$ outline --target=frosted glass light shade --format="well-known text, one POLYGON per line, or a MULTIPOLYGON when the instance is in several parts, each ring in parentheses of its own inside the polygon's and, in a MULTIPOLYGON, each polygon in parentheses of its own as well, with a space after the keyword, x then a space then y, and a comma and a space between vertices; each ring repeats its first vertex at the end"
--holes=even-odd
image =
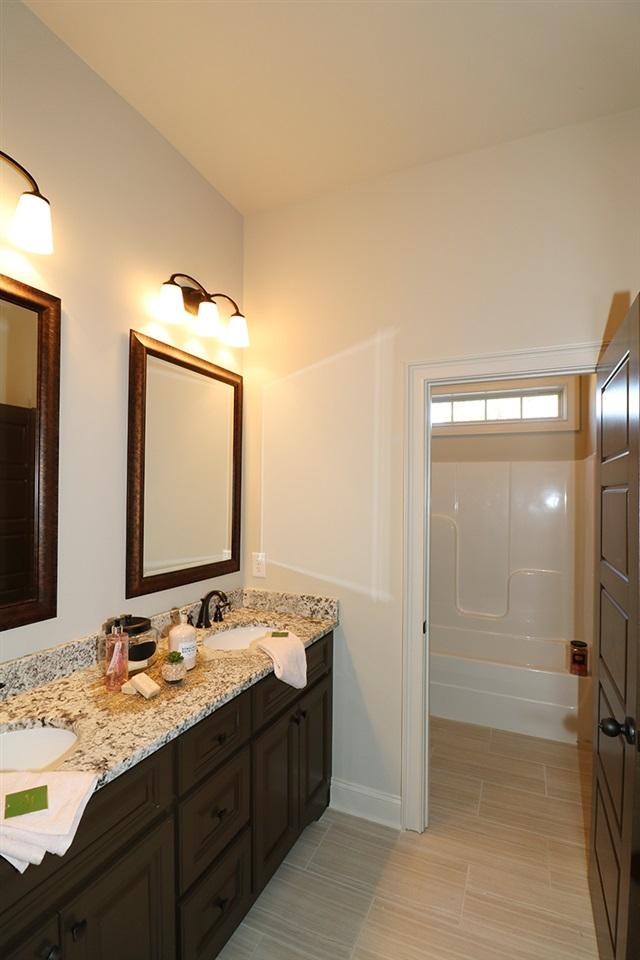
POLYGON ((199 304, 197 318, 198 322, 197 326, 199 335, 207 337, 215 337, 222 340, 224 337, 225 331, 219 315, 217 304, 213 301, 209 300, 204 300, 199 304))
POLYGON ((10 230, 10 237, 13 243, 29 252, 41 254, 53 254, 53 242, 50 203, 41 195, 31 192, 25 192, 20 196, 10 230))
POLYGON ((229 319, 226 337, 227 344, 232 347, 237 347, 244 348, 249 346, 249 337, 246 319, 241 313, 235 313, 229 319))
POLYGON ((180 323, 184 318, 184 305, 181 287, 177 284, 170 282, 161 285, 158 301, 158 309, 159 319, 165 322, 172 323, 180 323))

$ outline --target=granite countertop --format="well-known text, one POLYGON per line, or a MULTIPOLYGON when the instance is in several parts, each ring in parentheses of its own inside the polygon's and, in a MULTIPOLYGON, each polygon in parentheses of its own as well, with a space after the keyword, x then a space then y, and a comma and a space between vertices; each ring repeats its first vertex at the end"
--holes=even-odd
MULTIPOLYGON (((263 653, 253 653, 242 656, 220 657, 206 661, 198 655, 198 661, 182 683, 174 685, 165 684, 160 675, 162 656, 158 656, 145 672, 161 685, 160 695, 148 701, 139 695, 110 694, 105 691, 102 665, 90 666, 45 684, 10 697, 0 704, 0 723, 5 729, 15 723, 51 724, 74 729, 79 738, 78 743, 57 768, 63 770, 96 771, 99 777, 97 787, 101 787, 144 759, 273 671, 271 659, 263 653)), ((230 611, 223 622, 205 630, 198 630, 198 648, 207 635, 238 626, 259 625, 293 631, 307 647, 336 627, 336 620, 331 615, 313 619, 299 614, 244 606, 230 611)), ((160 653, 167 647, 164 639, 159 646, 160 653)))

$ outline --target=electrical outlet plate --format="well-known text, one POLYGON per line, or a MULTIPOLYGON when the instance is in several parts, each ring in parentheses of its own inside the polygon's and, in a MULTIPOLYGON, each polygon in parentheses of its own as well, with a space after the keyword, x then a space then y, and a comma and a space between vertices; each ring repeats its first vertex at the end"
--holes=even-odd
POLYGON ((265 553, 257 552, 252 553, 252 576, 260 578, 266 578, 266 557, 265 553))

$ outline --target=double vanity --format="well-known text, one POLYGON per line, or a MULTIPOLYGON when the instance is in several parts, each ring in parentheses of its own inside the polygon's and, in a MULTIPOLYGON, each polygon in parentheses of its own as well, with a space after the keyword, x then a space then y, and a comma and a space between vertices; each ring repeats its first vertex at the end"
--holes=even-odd
POLYGON ((70 850, 64 857, 47 855, 40 866, 30 866, 22 876, 0 857, 0 955, 7 960, 108 960, 213 960, 306 826, 321 815, 329 801, 331 775, 333 630, 338 618, 334 601, 241 590, 225 622, 198 632, 198 662, 182 684, 163 686, 154 700, 106 693, 99 663, 12 696, 0 705, 0 731, 48 724, 72 732, 77 738, 56 769, 96 771, 99 779, 70 850), (307 687, 299 691, 275 678, 267 655, 249 650, 205 658, 201 648, 223 650, 262 625, 295 632, 306 646, 307 687))

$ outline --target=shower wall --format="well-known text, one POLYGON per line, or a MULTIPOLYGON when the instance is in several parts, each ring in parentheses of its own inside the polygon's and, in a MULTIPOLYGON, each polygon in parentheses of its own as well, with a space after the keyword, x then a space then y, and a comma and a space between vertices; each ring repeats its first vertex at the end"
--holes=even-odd
POLYGON ((565 641, 574 637, 590 639, 590 625, 585 614, 586 563, 584 550, 579 551, 577 533, 584 535, 588 508, 586 492, 590 487, 593 458, 576 462, 558 461, 433 463, 432 468, 431 505, 431 624, 565 641))

